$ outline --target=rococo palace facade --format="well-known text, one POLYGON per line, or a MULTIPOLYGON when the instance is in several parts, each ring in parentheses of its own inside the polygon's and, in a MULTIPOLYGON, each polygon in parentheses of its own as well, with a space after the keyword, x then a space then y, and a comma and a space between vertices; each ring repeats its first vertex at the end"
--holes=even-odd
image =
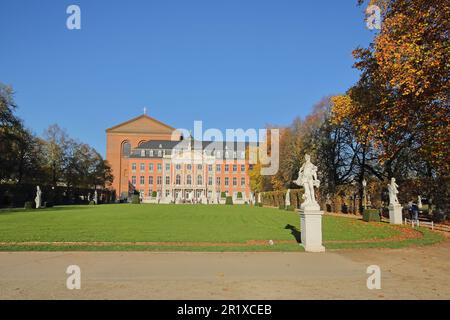
POLYGON ((248 148, 257 145, 246 142, 226 141, 202 141, 194 140, 191 136, 185 137, 176 129, 144 114, 106 130, 107 140, 107 148, 106 157, 111 166, 114 177, 114 181, 111 187, 120 199, 128 199, 132 193, 139 192, 142 201, 156 203, 225 203, 225 196, 231 196, 234 203, 244 203, 254 200, 250 189, 249 172, 251 168, 248 159, 248 148))

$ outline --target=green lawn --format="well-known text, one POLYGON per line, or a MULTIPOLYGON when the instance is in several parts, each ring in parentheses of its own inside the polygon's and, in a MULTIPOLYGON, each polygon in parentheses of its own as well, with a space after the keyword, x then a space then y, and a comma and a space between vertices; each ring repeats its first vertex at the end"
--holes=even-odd
MULTIPOLYGON (((123 204, 119 205, 84 206, 68 206, 37 210, 22 210, 0 211, 0 242, 8 242, 0 246, 0 250, 157 250, 170 251, 174 250, 203 251, 257 251, 264 250, 287 251, 301 250, 297 243, 277 243, 277 241, 292 240, 299 237, 299 217, 297 213, 275 209, 244 206, 229 206, 217 205, 213 206, 191 205, 140 205, 123 204), (77 244, 55 246, 51 245, 26 245, 14 244, 9 242, 190 242, 195 244, 181 247, 173 244, 161 245, 105 244, 97 246, 77 244), (270 246, 264 243, 241 245, 250 240, 274 241, 276 245, 270 246), (196 241, 214 243, 214 246, 201 244, 195 245, 196 241), (226 245, 228 243, 236 243, 236 246, 226 245)), ((388 224, 378 224, 366 223, 355 219, 325 216, 323 222, 323 231, 325 247, 335 249, 344 248, 388 246, 400 247, 404 245, 433 243, 442 239, 434 233, 424 232, 424 238, 391 243, 387 242, 360 243, 356 241, 382 239, 398 236, 402 233, 388 224), (345 243, 334 243, 337 241, 345 241, 345 243)))

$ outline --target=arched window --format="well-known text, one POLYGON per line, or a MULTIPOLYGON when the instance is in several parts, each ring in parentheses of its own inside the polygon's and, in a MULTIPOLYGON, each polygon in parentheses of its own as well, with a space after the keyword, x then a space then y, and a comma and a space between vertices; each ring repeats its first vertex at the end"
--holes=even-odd
POLYGON ((187 185, 191 185, 192 183, 192 179, 191 175, 187 175, 186 179, 186 183, 187 185))
POLYGON ((197 178, 197 185, 199 185, 199 186, 203 184, 203 182, 202 175, 198 175, 197 178))
POLYGON ((181 184, 181 176, 180 175, 176 175, 176 184, 179 185, 181 184))
POLYGON ((122 144, 122 156, 129 156, 131 152, 131 145, 128 141, 124 141, 122 144))

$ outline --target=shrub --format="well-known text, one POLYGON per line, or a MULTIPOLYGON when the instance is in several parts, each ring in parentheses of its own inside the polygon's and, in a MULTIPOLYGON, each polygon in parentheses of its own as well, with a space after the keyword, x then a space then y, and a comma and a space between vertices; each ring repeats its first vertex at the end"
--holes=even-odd
POLYGON ((152 197, 155 198, 157 197, 157 192, 155 191, 152 192, 152 197))
POLYGON ((237 199, 242 199, 242 192, 238 192, 237 195, 237 199))
POLYGON ((139 195, 134 194, 132 195, 132 199, 131 203, 134 204, 140 204, 140 199, 139 195))
POLYGON ((47 201, 49 202, 45 202, 44 205, 45 207, 50 208, 54 206, 54 203, 51 201, 47 201))
POLYGON ((226 201, 225 204, 228 205, 233 205, 233 201, 231 196, 227 196, 229 197, 226 197, 226 201))
POLYGON ((221 198, 226 198, 226 193, 225 192, 221 192, 221 198))
POLYGON ((290 205, 286 207, 286 210, 289 211, 295 211, 295 207, 291 205, 290 205))
POLYGON ((285 208, 285 206, 283 205, 279 205, 278 209, 279 207, 279 210, 284 210, 285 208))
POLYGON ((381 220, 379 211, 376 209, 365 209, 363 212, 363 221, 369 222, 371 221, 380 222, 381 220))
POLYGON ((35 208, 35 204, 34 201, 27 201, 26 203, 25 201, 24 208, 24 209, 29 210, 29 209, 33 209, 35 208))
POLYGON ((258 208, 259 207, 263 207, 263 204, 261 203, 257 203, 258 208))
POLYGON ((95 205, 95 203, 92 199, 89 203, 89 205, 95 205))

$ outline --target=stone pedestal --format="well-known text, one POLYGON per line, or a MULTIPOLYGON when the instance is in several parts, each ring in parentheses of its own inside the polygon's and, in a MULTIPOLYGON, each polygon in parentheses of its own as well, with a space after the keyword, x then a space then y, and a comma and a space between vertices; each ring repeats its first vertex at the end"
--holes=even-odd
POLYGON ((307 206, 297 211, 300 213, 301 231, 301 244, 304 248, 306 252, 324 252, 325 248, 322 244, 322 218, 323 212, 317 204, 312 206, 307 206))
POLYGON ((402 208, 401 204, 390 204, 388 208, 389 208, 389 216, 390 224, 402 224, 402 208))

